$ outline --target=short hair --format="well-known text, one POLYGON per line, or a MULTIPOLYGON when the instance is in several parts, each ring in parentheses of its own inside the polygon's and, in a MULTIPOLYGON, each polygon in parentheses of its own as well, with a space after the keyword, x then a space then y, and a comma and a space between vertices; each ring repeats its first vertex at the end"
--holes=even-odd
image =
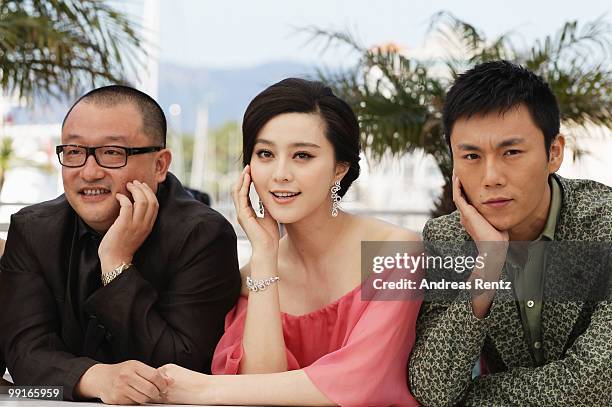
POLYGON ((458 119, 469 118, 478 114, 497 113, 501 115, 520 105, 526 106, 535 124, 543 133, 547 158, 552 141, 559 134, 560 124, 560 115, 557 101, 548 84, 539 76, 522 66, 503 60, 497 60, 480 64, 458 76, 447 95, 443 110, 443 122, 446 140, 450 150, 450 139, 454 124, 458 119))
POLYGON ((318 81, 312 81, 296 78, 287 78, 269 87, 256 96, 249 104, 244 115, 242 127, 243 135, 243 165, 249 165, 257 136, 266 123, 276 116, 287 113, 302 113, 319 115, 325 124, 325 134, 333 147, 336 161, 345 163, 350 167, 340 183, 339 195, 344 196, 350 186, 358 177, 360 173, 360 135, 358 121, 351 107, 344 101, 335 95, 329 87, 318 81))
POLYGON ((62 124, 62 129, 71 112, 78 103, 82 102, 111 107, 121 104, 132 104, 140 112, 142 120, 142 132, 153 140, 157 145, 165 147, 166 143, 167 122, 163 110, 155 100, 145 93, 129 86, 119 85, 109 85, 92 90, 79 98, 71 107, 64 118, 62 124))

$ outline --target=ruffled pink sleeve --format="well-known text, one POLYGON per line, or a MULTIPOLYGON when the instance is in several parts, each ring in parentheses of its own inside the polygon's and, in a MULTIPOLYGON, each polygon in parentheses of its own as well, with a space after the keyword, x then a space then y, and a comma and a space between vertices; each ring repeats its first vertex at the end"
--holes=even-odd
POLYGON ((417 402, 409 392, 407 382, 407 363, 415 338, 415 327, 421 299, 393 301, 370 301, 359 320, 341 348, 322 357, 304 370, 315 386, 333 402, 342 406, 418 406, 417 402))
POLYGON ((225 322, 225 331, 215 350, 212 362, 211 370, 213 374, 237 374, 243 354, 242 340, 243 336, 247 305, 248 300, 242 295, 232 310, 226 315, 225 322))
MULTIPOLYGON (((220 375, 224 374, 231 375, 239 374, 239 367, 244 354, 243 349, 243 339, 248 301, 247 297, 241 296, 235 306, 227 315, 225 321, 225 331, 215 350, 211 368, 212 374, 220 375)), ((286 350, 288 370, 292 370, 299 369, 298 363, 292 353, 286 350)))

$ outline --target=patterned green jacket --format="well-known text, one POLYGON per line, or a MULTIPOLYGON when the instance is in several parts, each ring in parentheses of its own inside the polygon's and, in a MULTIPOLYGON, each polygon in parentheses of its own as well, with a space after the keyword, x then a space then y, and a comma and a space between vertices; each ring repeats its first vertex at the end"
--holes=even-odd
MULTIPOLYGON (((480 321, 473 315, 467 292, 460 293, 453 299, 442 301, 428 301, 423 304, 417 325, 417 339, 410 359, 409 376, 411 391, 424 406, 449 406, 458 405, 493 406, 612 406, 612 304, 610 294, 612 256, 606 248, 603 254, 581 256, 561 250, 547 255, 542 313, 543 346, 545 350, 545 363, 539 367, 533 360, 524 335, 518 306, 514 298, 505 299, 498 293, 486 318, 480 321), (490 373, 472 379, 472 369, 482 354, 490 373), (571 288, 574 292, 577 287, 584 295, 584 300, 566 300, 555 294, 571 288), (588 299, 595 290, 599 296, 597 301, 588 299)), ((608 242, 600 246, 610 247, 612 240, 612 188, 593 181, 564 179, 555 175, 561 184, 563 200, 555 232, 555 241, 572 242, 608 242)), ((470 238, 461 225, 458 212, 428 221, 422 233, 428 251, 437 251, 435 242, 471 242, 470 238)), ((501 275, 508 281, 506 266, 501 275)))

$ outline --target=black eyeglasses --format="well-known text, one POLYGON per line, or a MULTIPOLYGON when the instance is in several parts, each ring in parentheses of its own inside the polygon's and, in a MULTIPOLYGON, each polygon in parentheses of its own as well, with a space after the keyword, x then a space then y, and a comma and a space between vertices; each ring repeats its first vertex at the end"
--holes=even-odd
POLYGON ((60 164, 65 167, 76 168, 84 166, 89 156, 93 155, 98 165, 105 168, 119 168, 124 167, 127 163, 128 156, 160 151, 164 148, 159 146, 137 147, 132 148, 128 147, 110 145, 106 146, 90 147, 70 144, 68 145, 60 145, 56 146, 56 151, 60 164))

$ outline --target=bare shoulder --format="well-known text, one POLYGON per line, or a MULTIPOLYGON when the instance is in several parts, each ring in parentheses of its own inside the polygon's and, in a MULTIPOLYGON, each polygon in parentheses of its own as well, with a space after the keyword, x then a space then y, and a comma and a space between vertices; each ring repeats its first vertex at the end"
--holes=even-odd
POLYGON ((419 234, 415 232, 385 221, 371 217, 361 216, 356 217, 359 227, 364 233, 362 240, 381 241, 421 241, 421 238, 419 234))
POLYGON ((421 237, 418 233, 396 225, 390 224, 386 222, 380 221, 384 226, 382 232, 387 234, 384 240, 393 241, 421 241, 421 237))

